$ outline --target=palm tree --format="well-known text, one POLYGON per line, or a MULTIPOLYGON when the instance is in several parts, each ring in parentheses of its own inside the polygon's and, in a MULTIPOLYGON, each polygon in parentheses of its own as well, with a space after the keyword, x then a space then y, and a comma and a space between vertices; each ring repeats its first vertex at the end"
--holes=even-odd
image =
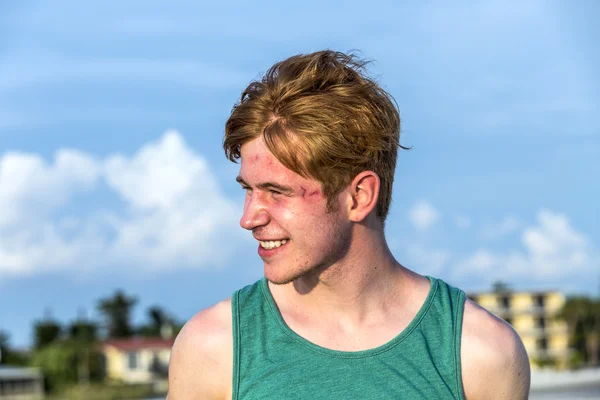
POLYGON ((104 317, 109 338, 122 338, 131 337, 134 333, 134 329, 131 324, 131 312, 133 307, 137 302, 137 298, 127 296, 122 290, 117 290, 112 297, 101 299, 98 303, 98 310, 104 317))
POLYGON ((595 300, 590 297, 569 297, 559 315, 559 317, 567 322, 571 335, 572 344, 576 352, 580 354, 583 362, 594 367, 599 364, 600 348, 600 300, 595 300))

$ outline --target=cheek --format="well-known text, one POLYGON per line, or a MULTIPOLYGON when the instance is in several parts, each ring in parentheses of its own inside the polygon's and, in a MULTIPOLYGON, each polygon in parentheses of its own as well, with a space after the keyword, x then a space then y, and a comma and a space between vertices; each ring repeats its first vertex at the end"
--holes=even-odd
POLYGON ((270 210, 272 218, 298 242, 311 242, 313 239, 321 241, 324 236, 330 231, 329 222, 327 218, 325 207, 321 204, 313 204, 304 201, 301 205, 281 203, 272 205, 270 210))
POLYGON ((306 219, 308 215, 297 208, 291 207, 285 204, 279 203, 272 207, 272 215, 286 228, 292 230, 298 229, 302 225, 302 221, 306 219))
POLYGON ((271 204, 271 209, 273 213, 278 215, 282 220, 293 221, 298 224, 302 224, 302 221, 317 218, 323 218, 327 215, 326 203, 323 199, 317 196, 308 197, 300 196, 302 197, 285 198, 280 201, 271 204))

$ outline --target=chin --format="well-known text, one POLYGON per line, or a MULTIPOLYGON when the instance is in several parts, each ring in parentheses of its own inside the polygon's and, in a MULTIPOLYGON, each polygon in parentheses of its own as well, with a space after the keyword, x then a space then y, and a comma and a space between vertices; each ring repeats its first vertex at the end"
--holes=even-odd
POLYGON ((309 271, 291 271, 284 266, 279 267, 265 263, 264 268, 264 274, 266 279, 271 283, 278 285, 283 285, 288 284, 301 277, 309 271))
POLYGON ((283 285, 288 284, 292 282, 297 278, 296 276, 292 276, 288 274, 280 274, 268 273, 265 269, 265 278, 271 283, 277 285, 283 285))

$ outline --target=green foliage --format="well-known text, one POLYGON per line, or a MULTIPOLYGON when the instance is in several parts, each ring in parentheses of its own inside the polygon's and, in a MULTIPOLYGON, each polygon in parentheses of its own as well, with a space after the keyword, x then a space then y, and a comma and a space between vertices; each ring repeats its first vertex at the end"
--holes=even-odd
POLYGON ((168 314, 163 308, 157 305, 147 308, 148 323, 139 327, 136 332, 141 336, 146 337, 170 337, 175 335, 176 325, 175 319, 168 314))
POLYGON ((112 297, 101 299, 98 303, 98 311, 100 312, 104 319, 105 326, 107 330, 107 336, 110 338, 124 338, 131 337, 135 331, 131 323, 131 311, 137 302, 137 298, 128 296, 119 289, 112 297))
POLYGON ((0 331, 0 365, 25 366, 30 362, 28 355, 26 353, 20 352, 15 350, 10 347, 10 336, 5 331, 0 331))
POLYGON ((76 382, 77 377, 76 368, 74 369, 76 352, 75 347, 69 342, 57 342, 45 346, 34 353, 32 359, 32 366, 40 368, 46 379, 47 390, 54 391, 70 383, 76 382))
POLYGON ((549 356, 547 357, 533 357, 531 360, 532 364, 533 364, 539 368, 544 368, 549 367, 556 368, 558 365, 558 361, 556 357, 549 356))
POLYGON ((6 332, 2 331, 0 331, 0 364, 4 364, 5 363, 5 359, 7 355, 10 351, 9 346, 9 336, 6 332))
POLYGON ((34 345, 35 349, 40 349, 55 341, 59 339, 62 333, 62 327, 55 321, 48 318, 41 321, 37 321, 34 326, 34 345))
POLYGON ((505 293, 510 292, 510 287, 507 282, 499 281, 495 281, 492 285, 492 289, 494 293, 505 293))
POLYGON ((48 391, 55 391, 77 382, 100 379, 103 375, 102 366, 102 355, 99 353, 94 344, 78 342, 71 339, 54 342, 34 352, 31 362, 32 366, 37 367, 41 369, 46 379, 46 383, 48 391))
POLYGON ((77 320, 70 325, 68 329, 68 334, 69 338, 80 341, 88 343, 93 342, 97 340, 98 332, 98 326, 93 322, 82 320, 77 320))
POLYGON ((559 315, 560 318, 566 321, 570 329, 571 335, 571 345, 576 355, 576 360, 581 360, 581 364, 595 366, 599 364, 600 360, 600 299, 594 299, 587 297, 580 296, 568 298, 564 306, 559 315))
POLYGON ((1 364, 21 367, 25 367, 29 365, 31 361, 31 357, 29 353, 24 352, 16 351, 12 349, 3 350, 2 355, 2 359, 0 363, 1 364))
MULTIPOLYGON (((159 306, 152 306, 147 311, 148 323, 137 328, 133 326, 130 320, 132 310, 137 302, 136 298, 117 290, 114 295, 99 300, 98 305, 106 330, 106 335, 100 334, 98 323, 79 318, 64 327, 48 316, 34 324, 34 351, 29 355, 10 350, 8 334, 0 331, 0 351, 2 351, 2 363, 36 367, 41 370, 45 378, 46 390, 58 399, 87 399, 91 400, 143 398, 153 393, 149 386, 111 385, 100 385, 105 373, 104 358, 100 351, 99 340, 106 338, 126 338, 136 334, 153 337, 161 336, 169 326, 175 336, 183 326, 159 306)), ((158 376, 166 376, 167 372, 160 363, 154 363, 153 372, 158 376)))
POLYGON ((577 369, 584 366, 584 362, 583 358, 580 352, 573 352, 570 357, 568 361, 568 368, 571 369, 577 369))

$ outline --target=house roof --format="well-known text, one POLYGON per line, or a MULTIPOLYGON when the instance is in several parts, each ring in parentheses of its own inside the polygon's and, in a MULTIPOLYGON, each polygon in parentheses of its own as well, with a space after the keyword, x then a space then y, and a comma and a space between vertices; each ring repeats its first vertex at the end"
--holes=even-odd
POLYGON ((149 338, 128 338, 126 339, 114 339, 108 340, 102 343, 102 348, 108 347, 112 347, 116 348, 121 351, 128 351, 144 349, 170 349, 173 345, 175 339, 149 338))
POLYGON ((11 379, 40 379, 43 377, 39 369, 33 368, 8 367, 5 366, 0 366, 0 380, 11 379))

